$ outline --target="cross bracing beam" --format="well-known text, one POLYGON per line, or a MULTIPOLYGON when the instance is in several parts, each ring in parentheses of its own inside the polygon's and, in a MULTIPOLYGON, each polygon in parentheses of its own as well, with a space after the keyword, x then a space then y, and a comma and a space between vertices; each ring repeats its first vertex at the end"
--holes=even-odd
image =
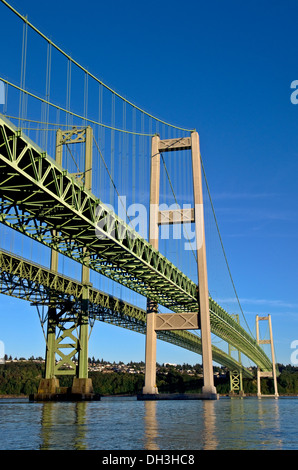
MULTIPOLYGON (((165 257, 115 214, 64 169, 59 166, 35 144, 6 119, 0 115, 0 222, 77 261, 175 312, 191 312, 198 311, 196 284, 192 281, 165 257)), ((271 369, 271 361, 253 338, 220 306, 210 297, 210 312, 211 332, 228 342, 242 352, 262 369, 271 369)))
MULTIPOLYGON (((0 293, 31 302, 38 305, 53 305, 62 307, 68 304, 69 318, 79 311, 83 293, 83 284, 73 279, 1 249, 0 254, 0 293)), ((91 287, 89 293, 89 314, 91 319, 100 321, 141 333, 146 334, 146 312, 138 307, 91 287)), ((173 330, 171 331, 161 331, 157 332, 158 339, 202 355, 201 338, 187 330, 173 330)), ((213 345, 212 349, 214 361, 227 367, 231 370, 241 370, 245 377, 252 378, 252 373, 229 355, 213 345)))

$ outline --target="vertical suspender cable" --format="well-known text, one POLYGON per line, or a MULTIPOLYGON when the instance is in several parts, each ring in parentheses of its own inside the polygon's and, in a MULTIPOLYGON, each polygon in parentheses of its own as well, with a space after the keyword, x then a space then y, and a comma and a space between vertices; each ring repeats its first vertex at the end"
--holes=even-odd
MULTIPOLYGON (((144 160, 145 156, 145 138, 143 135, 139 137, 140 141, 139 158, 140 162, 139 169, 139 180, 140 182, 139 187, 139 191, 141 194, 141 199, 140 201, 143 205, 144 201, 144 189, 145 180, 144 182, 145 176, 144 160)), ((144 115, 145 114, 141 113, 141 133, 144 134, 144 125, 145 127, 144 119, 144 115)), ((144 233, 141 233, 141 236, 144 237, 144 233)))
MULTIPOLYGON (((113 181, 115 181, 115 133, 114 129, 111 129, 111 155, 110 170, 113 181)), ((111 127, 114 128, 115 126, 115 96, 116 95, 112 94, 111 103, 111 127)), ((116 195, 114 189, 112 185, 110 185, 110 204, 117 210, 115 205, 116 195)))
MULTIPOLYGON (((135 204, 136 200, 135 201, 136 183, 136 136, 137 135, 133 134, 132 139, 132 188, 132 203, 135 204)), ((133 132, 136 132, 136 111, 134 108, 132 111, 132 119, 133 123, 132 124, 133 132)))
MULTIPOLYGON (((71 62, 72 61, 68 60, 67 67, 67 81, 66 100, 66 110, 69 111, 70 111, 71 101, 71 62)), ((70 114, 67 113, 66 116, 66 123, 67 127, 70 127, 72 124, 70 114)))
MULTIPOLYGON (((21 68, 21 73, 20 88, 24 90, 25 88, 26 72, 27 50, 27 42, 28 28, 28 24, 26 20, 23 25, 22 49, 21 68)), ((25 113, 27 96, 21 91, 20 90, 19 103, 19 115, 21 118, 25 118, 25 113)), ((21 123, 19 118, 19 128, 21 127, 21 123)))
MULTIPOLYGON (((51 45, 49 42, 47 45, 47 54, 46 75, 46 91, 45 89, 46 101, 49 102, 50 100, 50 92, 51 70, 51 45)), ((48 138, 48 133, 49 111, 49 103, 45 103, 41 106, 43 106, 43 113, 42 122, 44 122, 43 140, 43 144, 42 147, 45 151, 47 150, 48 138)))
MULTIPOLYGON (((103 102, 103 90, 102 85, 99 85, 99 107, 98 111, 99 117, 99 122, 102 122, 103 102)), ((100 196, 100 190, 102 194, 103 193, 104 183, 104 170, 103 172, 101 168, 102 162, 101 164, 101 159, 99 159, 99 187, 98 189, 99 193, 98 193, 100 196)), ((103 138, 104 128, 99 126, 98 129, 98 140, 101 144, 101 148, 103 148, 103 138)))
POLYGON ((84 126, 87 126, 88 107, 88 75, 89 74, 85 73, 84 80, 84 118, 85 118, 84 122, 84 126))
MULTIPOLYGON (((127 189, 128 189, 127 185, 128 171, 127 150, 127 137, 125 133, 123 133, 121 137, 122 137, 122 158, 123 162, 122 175, 122 193, 123 195, 127 195, 127 189)), ((126 104, 124 101, 122 105, 123 123, 123 129, 126 129, 127 123, 126 108, 126 104)), ((127 222, 126 218, 125 221, 127 222)))
MULTIPOLYGON (((87 128, 88 108, 88 75, 89 74, 85 73, 84 78, 84 112, 83 116, 84 116, 83 126, 87 128)), ((81 146, 81 157, 79 165, 78 165, 82 172, 83 170, 84 172, 85 164, 85 157, 84 146, 81 146)))
MULTIPOLYGON (((26 72, 27 50, 28 23, 25 20, 23 25, 22 48, 21 69, 20 88, 25 89, 26 72)), ((20 129, 25 117, 26 106, 27 96, 20 90, 19 103, 19 117, 20 117, 18 126, 20 129)), ((22 252, 23 250, 23 236, 22 238, 22 252)), ((12 236, 13 240, 14 238, 15 232, 12 236)))

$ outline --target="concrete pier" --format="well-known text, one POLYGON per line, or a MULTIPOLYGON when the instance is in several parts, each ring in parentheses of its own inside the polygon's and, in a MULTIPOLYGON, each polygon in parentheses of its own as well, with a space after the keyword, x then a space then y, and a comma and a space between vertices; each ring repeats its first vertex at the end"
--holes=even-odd
POLYGON ((29 395, 29 401, 34 402, 34 401, 38 402, 53 401, 98 401, 101 399, 100 395, 93 392, 92 384, 91 379, 84 380, 75 378, 74 382, 72 387, 59 387, 59 380, 55 378, 50 379, 42 379, 39 384, 38 393, 29 395))
POLYGON ((176 394, 141 394, 137 396, 137 400, 144 401, 155 400, 153 401, 164 400, 215 400, 219 399, 219 395, 216 393, 212 393, 208 394, 204 393, 200 394, 190 394, 178 393, 176 394))

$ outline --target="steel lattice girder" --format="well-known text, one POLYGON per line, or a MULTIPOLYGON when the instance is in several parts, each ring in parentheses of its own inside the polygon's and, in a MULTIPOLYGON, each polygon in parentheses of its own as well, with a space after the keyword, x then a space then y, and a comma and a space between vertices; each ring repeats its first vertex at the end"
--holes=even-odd
MULTIPOLYGON (((83 291, 83 284, 64 275, 52 271, 44 267, 2 250, 0 254, 0 293, 29 301, 38 304, 61 306, 68 305, 70 312, 79 312, 83 291)), ((146 312, 141 309, 115 297, 90 287, 89 294, 89 314, 91 318, 145 334, 146 330, 146 312)), ((165 341, 196 353, 202 354, 201 340, 197 335, 185 330, 175 331, 159 331, 157 335, 160 340, 165 341)), ((233 358, 213 345, 212 348, 213 360, 233 370, 242 370, 245 377, 251 378, 252 374, 233 358)), ((72 313, 68 317, 74 320, 76 316, 72 313)))
MULTIPOLYGON (((1 222, 104 275, 174 311, 178 312, 198 310, 196 284, 192 281, 125 223, 65 170, 57 165, 54 161, 5 119, 0 117, 0 192, 1 222)), ((262 369, 271 369, 271 362, 257 343, 230 315, 210 298, 210 311, 211 331, 240 350, 262 369)))

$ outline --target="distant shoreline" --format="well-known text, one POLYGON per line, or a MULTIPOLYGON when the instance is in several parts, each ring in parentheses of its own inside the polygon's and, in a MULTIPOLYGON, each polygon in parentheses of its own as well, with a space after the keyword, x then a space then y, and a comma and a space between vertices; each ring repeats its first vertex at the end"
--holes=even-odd
POLYGON ((14 395, 0 395, 0 399, 13 398, 29 398, 29 396, 27 395, 16 395, 12 394, 14 395))
MULTIPOLYGON (((103 399, 104 398, 108 398, 119 397, 117 398, 126 397, 137 397, 137 394, 110 394, 106 395, 101 395, 103 399)), ((0 395, 0 399, 7 399, 20 398, 29 399, 29 395, 0 395)), ((297 394, 279 394, 279 398, 286 397, 290 397, 294 398, 298 396, 297 394)), ((248 397, 257 397, 257 395, 255 394, 251 394, 247 393, 243 398, 248 397)), ((219 394, 220 397, 226 397, 230 398, 229 394, 219 394)), ((264 394, 263 398, 270 397, 270 396, 274 397, 274 395, 267 396, 265 395, 264 394)), ((238 398, 237 394, 236 396, 235 394, 234 398, 238 398)))

